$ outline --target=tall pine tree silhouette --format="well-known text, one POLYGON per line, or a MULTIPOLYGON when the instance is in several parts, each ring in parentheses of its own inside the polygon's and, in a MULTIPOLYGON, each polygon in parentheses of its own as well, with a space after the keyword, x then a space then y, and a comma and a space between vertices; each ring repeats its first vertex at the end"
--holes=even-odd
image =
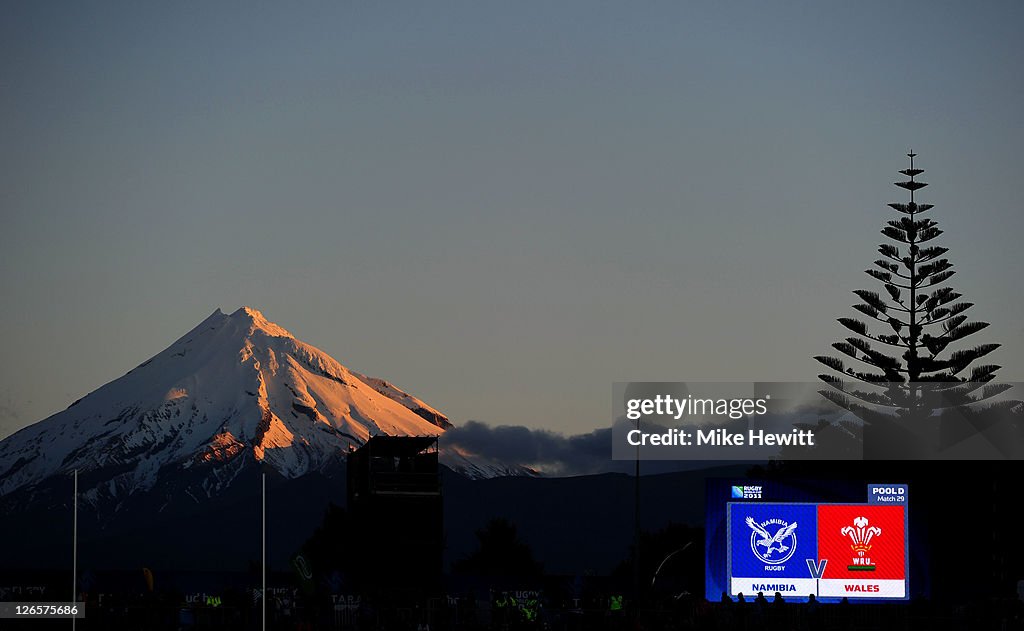
POLYGON ((885 295, 865 289, 853 291, 862 301, 852 307, 867 319, 842 317, 837 320, 855 334, 831 345, 843 356, 816 356, 817 360, 838 374, 818 375, 830 387, 820 393, 842 407, 858 413, 885 413, 901 418, 925 418, 940 410, 982 402, 1012 387, 1008 384, 990 384, 1000 366, 976 362, 998 348, 999 344, 982 344, 966 349, 954 350, 964 339, 989 326, 986 322, 968 321, 966 313, 973 305, 946 283, 954 275, 953 264, 944 256, 949 249, 931 243, 943 233, 932 218, 922 217, 934 205, 916 202, 914 193, 928 185, 915 179, 924 172, 914 166, 914 152, 909 152, 910 168, 898 171, 909 179, 894 184, 910 193, 909 202, 888 204, 899 215, 880 231, 892 242, 879 245, 878 253, 882 255, 866 273, 882 284, 885 295))

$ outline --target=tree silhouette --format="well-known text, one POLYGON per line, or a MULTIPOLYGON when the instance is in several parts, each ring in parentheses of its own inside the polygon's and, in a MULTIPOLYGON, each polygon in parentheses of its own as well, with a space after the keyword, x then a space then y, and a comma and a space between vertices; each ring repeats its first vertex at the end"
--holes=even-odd
POLYGON ((965 312, 974 305, 945 283, 954 275, 953 264, 944 256, 949 249, 931 244, 942 232, 934 220, 922 216, 934 205, 915 202, 915 192, 928 185, 915 179, 924 171, 914 167, 914 152, 910 152, 910 168, 898 172, 910 178, 894 184, 910 193, 909 202, 888 204, 901 216, 888 222, 881 232, 892 242, 879 245, 878 252, 882 255, 866 273, 881 283, 886 295, 864 289, 853 291, 862 301, 852 307, 872 322, 873 330, 861 319, 843 317, 837 320, 856 335, 832 345, 835 350, 856 362, 851 366, 837 356, 818 356, 814 358, 838 374, 822 374, 818 377, 832 388, 820 391, 822 395, 844 408, 859 414, 876 410, 869 406, 880 406, 899 419, 929 417, 933 412, 987 400, 1012 386, 1008 384, 990 384, 1000 366, 974 363, 998 348, 999 344, 984 344, 961 350, 953 350, 957 343, 989 326, 986 322, 968 321, 965 312))
POLYGON ((476 536, 479 542, 479 548, 467 557, 453 564, 453 570, 458 573, 482 576, 494 576, 522 578, 539 576, 542 572, 542 564, 534 560, 530 547, 518 538, 516 526, 505 518, 496 518, 489 521, 485 527, 476 531, 476 536))
POLYGON ((355 530, 347 510, 331 502, 325 511, 323 520, 303 546, 303 550, 317 570, 333 569, 352 570, 360 567, 356 560, 361 561, 360 546, 352 546, 355 530))

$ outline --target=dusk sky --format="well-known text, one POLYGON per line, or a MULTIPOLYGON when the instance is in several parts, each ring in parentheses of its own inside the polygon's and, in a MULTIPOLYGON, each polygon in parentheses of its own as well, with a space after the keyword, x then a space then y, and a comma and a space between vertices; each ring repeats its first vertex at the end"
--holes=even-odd
POLYGON ((0 326, 0 438, 49 415, 153 356, 213 312, 249 305, 352 369, 388 379, 464 424, 470 419, 578 434, 609 425, 612 381, 809 381, 824 368, 811 359, 846 334, 835 318, 854 315, 852 289, 882 289, 867 275, 893 202, 907 199, 894 185, 912 147, 929 185, 917 198, 930 203, 957 273, 949 283, 975 305, 968 315, 992 324, 967 342, 998 342, 999 379, 1024 382, 1024 262, 1024 172, 1024 3, 1010 2, 678 2, 146 3, 7 2, 0 9, 0 326))

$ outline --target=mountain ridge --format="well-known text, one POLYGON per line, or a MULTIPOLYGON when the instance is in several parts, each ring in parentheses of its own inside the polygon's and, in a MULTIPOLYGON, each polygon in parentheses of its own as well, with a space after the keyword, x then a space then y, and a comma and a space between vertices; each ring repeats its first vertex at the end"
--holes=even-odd
MULTIPOLYGON (((229 485, 241 466, 267 466, 290 479, 318 470, 376 434, 440 436, 453 425, 443 413, 386 380, 352 371, 323 351, 300 340, 252 307, 243 307, 228 315, 218 309, 158 354, 71 404, 68 408, 0 440, 0 497, 31 488, 49 477, 77 470, 100 482, 83 491, 83 501, 93 503, 120 498, 155 487, 158 477, 195 468, 207 471, 200 489, 185 489, 209 497, 229 485)), ((453 450, 442 449, 441 460, 451 468, 470 477, 529 473, 525 468, 495 463, 453 450)))

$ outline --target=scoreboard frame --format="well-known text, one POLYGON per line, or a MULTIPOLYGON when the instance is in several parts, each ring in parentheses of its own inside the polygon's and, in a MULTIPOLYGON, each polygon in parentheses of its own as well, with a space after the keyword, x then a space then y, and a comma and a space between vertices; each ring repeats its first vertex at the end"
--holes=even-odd
MULTIPOLYGON (((775 506, 806 510, 812 508, 816 515, 814 531, 814 564, 803 555, 797 555, 795 548, 790 555, 807 564, 806 575, 796 578, 791 576, 763 577, 765 587, 779 586, 781 583, 790 582, 809 588, 812 580, 815 588, 799 590, 795 593, 783 594, 794 600, 806 600, 811 592, 820 602, 837 602, 845 597, 858 602, 891 602, 906 601, 910 599, 910 583, 909 504, 905 498, 897 504, 902 510, 902 556, 903 563, 901 579, 879 579, 872 581, 861 579, 826 578, 827 564, 839 561, 839 559, 822 559, 820 540, 821 526, 817 518, 822 507, 864 508, 870 512, 884 505, 877 502, 832 502, 826 501, 810 502, 762 501, 729 501, 725 503, 726 565, 725 581, 729 596, 734 597, 741 593, 747 596, 752 596, 758 592, 747 593, 734 589, 734 579, 759 580, 758 577, 736 577, 733 573, 733 509, 740 507, 748 508, 748 512, 755 512, 764 507, 775 506), (876 586, 875 590, 860 592, 847 589, 845 593, 832 592, 833 583, 844 583, 851 584, 856 580, 862 585, 887 581, 886 585, 893 588, 895 582, 902 582, 902 596, 886 596, 881 594, 882 590, 876 586), (824 594, 821 583, 823 580, 830 581, 824 594)), ((858 532, 855 525, 851 524, 854 538, 859 534, 870 542, 871 532, 864 535, 865 527, 858 532)), ((776 532, 785 529, 784 520, 777 520, 782 522, 776 532)), ((855 566, 849 565, 847 569, 853 571, 855 566)), ((869 527, 868 521, 864 521, 864 526, 869 527)), ((783 590, 775 589, 770 592, 783 590)), ((753 542, 754 535, 750 535, 753 542)))

